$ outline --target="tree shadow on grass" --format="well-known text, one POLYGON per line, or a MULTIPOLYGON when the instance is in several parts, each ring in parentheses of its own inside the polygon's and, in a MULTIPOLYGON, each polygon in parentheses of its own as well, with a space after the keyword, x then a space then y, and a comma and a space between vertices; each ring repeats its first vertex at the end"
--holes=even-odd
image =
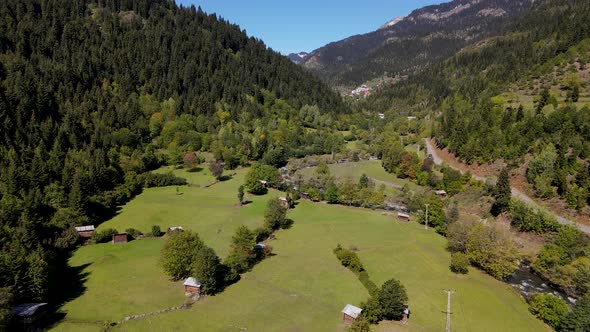
POLYGON ((42 322, 42 330, 48 330, 55 326, 65 318, 67 314, 60 310, 65 304, 83 295, 87 289, 85 284, 90 274, 87 270, 91 263, 84 264, 79 266, 71 266, 67 264, 68 256, 63 258, 59 264, 55 267, 56 275, 52 289, 52 293, 48 297, 49 306, 48 311, 42 322))
POLYGON ((232 179, 233 179, 233 175, 223 175, 219 178, 219 182, 223 182, 228 181, 232 179))
POLYGON ((197 167, 193 167, 187 170, 188 173, 197 173, 202 171, 203 169, 202 167, 196 166, 197 167))

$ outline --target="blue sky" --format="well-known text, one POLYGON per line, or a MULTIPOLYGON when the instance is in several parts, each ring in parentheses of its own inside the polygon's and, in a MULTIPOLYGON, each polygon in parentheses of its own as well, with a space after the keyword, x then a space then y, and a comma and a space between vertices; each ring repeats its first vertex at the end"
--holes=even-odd
POLYGON ((216 13, 232 23, 236 23, 250 35, 261 39, 270 47, 284 54, 302 51, 311 51, 330 42, 335 41, 357 34, 365 33, 375 30, 382 24, 397 16, 405 16, 413 10, 428 5, 450 1, 448 0, 320 0, 176 0, 177 4, 201 6, 203 10, 209 13, 216 13))

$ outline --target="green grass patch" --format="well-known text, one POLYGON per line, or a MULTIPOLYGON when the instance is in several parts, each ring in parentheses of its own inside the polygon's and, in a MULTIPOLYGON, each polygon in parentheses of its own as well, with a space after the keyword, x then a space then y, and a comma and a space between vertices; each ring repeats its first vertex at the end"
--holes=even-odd
MULTIPOLYGON (((445 250, 446 240, 415 223, 402 223, 377 211, 303 201, 287 215, 296 222, 291 229, 278 231, 275 240, 269 241, 276 255, 264 260, 221 294, 202 299, 189 310, 176 311, 125 323, 114 329, 125 331, 255 331, 343 331, 340 310, 348 303, 358 305, 370 296, 353 272, 343 267, 332 252, 338 243, 346 247, 353 245, 359 249, 358 254, 371 278, 378 285, 393 277, 398 279, 407 287, 412 314, 407 330, 439 331, 444 329, 445 320, 446 296, 442 289, 454 289, 452 324, 454 331, 543 331, 548 329, 529 313, 526 303, 508 286, 474 269, 467 275, 457 276, 449 271, 450 254, 445 250)), ((95 321, 119 321, 128 315, 148 312, 181 304, 185 300, 181 283, 169 281, 159 265, 159 252, 164 240, 147 239, 119 245, 106 244, 83 247, 76 251, 70 261, 71 266, 83 266, 88 275, 84 294, 65 305, 66 320, 55 327, 55 331, 84 331, 102 327, 95 321)), ((265 202, 274 192, 266 196, 251 198, 254 202, 242 208, 235 207, 237 188, 241 183, 244 171, 239 171, 235 178, 208 188, 182 187, 183 195, 175 195, 175 188, 156 188, 148 190, 122 209, 120 215, 101 226, 122 229, 133 226, 147 232, 154 222, 163 226, 182 225, 198 232, 206 243, 225 257, 231 236, 237 225, 244 224, 254 228, 262 223, 265 202)), ((379 162, 367 162, 359 173, 391 180, 393 176, 379 172, 379 162)), ((402 328, 394 323, 386 323, 379 326, 380 331, 396 331, 402 328)), ((344 174, 356 174, 360 171, 342 169, 344 174)), ((340 168, 335 164, 334 172, 340 168)))

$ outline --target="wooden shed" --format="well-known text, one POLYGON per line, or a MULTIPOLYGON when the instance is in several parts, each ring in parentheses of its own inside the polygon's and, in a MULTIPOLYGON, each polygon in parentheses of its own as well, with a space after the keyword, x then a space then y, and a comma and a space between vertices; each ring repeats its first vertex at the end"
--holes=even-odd
POLYGON ((85 226, 81 226, 75 227, 75 229, 79 236, 84 239, 88 239, 91 238, 95 231, 95 227, 92 225, 87 225, 85 226))
POLYGON ((191 296, 200 295, 200 292, 201 284, 197 279, 193 277, 188 277, 183 284, 186 297, 187 296, 191 296))
POLYGON ((343 315, 343 323, 347 325, 352 325, 353 323, 358 317, 362 311, 362 309, 352 305, 349 304, 348 303, 342 311, 343 315))
POLYGON ((28 303, 24 304, 20 304, 13 308, 12 314, 13 318, 17 324, 22 324, 24 327, 32 325, 39 321, 47 312, 47 303, 28 303))
POLYGON ((127 243, 129 240, 129 235, 126 233, 121 233, 117 234, 113 234, 112 237, 112 243, 114 244, 123 243, 127 243))
POLYGON ((406 222, 410 221, 410 215, 407 215, 409 214, 399 212, 398 214, 397 212, 398 219, 401 221, 406 221, 406 222))
POLYGON ((167 230, 167 234, 168 234, 175 232, 181 232, 183 231, 183 227, 181 226, 172 226, 174 227, 169 227, 167 230))
POLYGON ((447 192, 444 190, 437 190, 436 189, 435 194, 438 196, 442 198, 446 197, 447 196, 447 192))
POLYGON ((280 205, 288 209, 290 208, 290 199, 286 197, 278 197, 280 205))

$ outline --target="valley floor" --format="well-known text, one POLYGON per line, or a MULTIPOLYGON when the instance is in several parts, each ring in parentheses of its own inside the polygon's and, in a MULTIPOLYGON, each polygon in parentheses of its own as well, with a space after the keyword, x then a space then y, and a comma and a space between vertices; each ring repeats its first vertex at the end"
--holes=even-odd
MULTIPOLYGON (((547 331, 547 327, 530 314, 526 303, 507 285, 473 268, 468 275, 455 275, 448 270, 450 255, 445 249, 446 239, 416 223, 402 223, 382 212, 302 201, 287 215, 296 222, 291 229, 279 231, 270 243, 276 255, 264 260, 221 294, 204 298, 188 310, 179 310, 117 325, 113 330, 130 331, 343 331, 341 310, 347 303, 359 305, 369 297, 368 293, 352 272, 340 265, 332 251, 338 245, 355 247, 371 278, 378 285, 393 277, 399 279, 407 288, 412 315, 408 325, 403 326, 396 322, 385 322, 378 326, 378 331, 442 331, 445 325, 446 295, 444 289, 455 289, 452 302, 452 331, 547 331)), ((185 301, 181 282, 169 282, 159 264, 159 253, 165 239, 146 239, 118 245, 106 244, 85 246, 77 249, 69 263, 86 274, 83 294, 64 305, 65 319, 54 327, 53 331, 100 331, 106 322, 122 321, 128 315, 144 313, 180 305, 185 301)), ((274 191, 265 196, 246 197, 253 202, 242 207, 236 205, 237 188, 242 183, 246 170, 240 170, 232 179, 207 188, 199 186, 213 181, 206 172, 179 174, 188 177, 194 186, 180 187, 177 194, 175 187, 149 189, 123 208, 120 214, 98 228, 112 227, 122 230, 132 226, 147 233, 154 223, 164 228, 179 225, 197 231, 203 240, 221 256, 227 255, 231 236, 236 228, 243 224, 253 227, 262 224, 264 206, 268 198, 280 194, 274 191)), ((374 177, 387 175, 374 173, 374 177)))

